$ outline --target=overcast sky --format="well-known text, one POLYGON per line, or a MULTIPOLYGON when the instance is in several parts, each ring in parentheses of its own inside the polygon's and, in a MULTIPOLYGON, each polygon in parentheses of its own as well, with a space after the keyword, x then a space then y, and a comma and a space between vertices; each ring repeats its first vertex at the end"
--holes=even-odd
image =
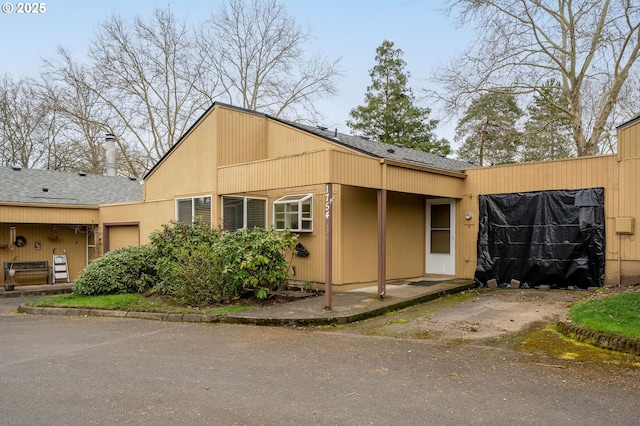
MULTIPOLYGON (((391 41, 404 52, 404 59, 411 76, 409 84, 415 90, 422 85, 427 85, 426 79, 433 68, 460 54, 472 39, 472 31, 457 28, 441 11, 445 1, 431 0, 283 0, 288 11, 302 27, 309 26, 315 40, 309 51, 342 58, 341 67, 345 77, 338 83, 339 93, 333 99, 319 103, 319 109, 326 116, 325 126, 349 133, 348 129, 344 124, 351 109, 363 103, 366 88, 370 83, 369 71, 375 64, 375 49, 385 40, 391 41)), ((39 14, 17 14, 19 2, 1 2, 3 11, 0 15, 0 74, 9 73, 14 77, 37 76, 43 58, 53 56, 58 45, 68 48, 78 60, 86 53, 89 41, 95 33, 97 24, 115 14, 125 17, 141 16, 150 18, 153 8, 169 5, 174 13, 191 23, 200 22, 220 5, 216 0, 163 1, 147 0, 54 0, 43 2, 46 12, 39 14)), ((455 120, 446 124, 447 117, 440 117, 438 109, 433 107, 432 118, 440 118, 442 123, 435 132, 440 137, 447 137, 452 143, 455 120)))

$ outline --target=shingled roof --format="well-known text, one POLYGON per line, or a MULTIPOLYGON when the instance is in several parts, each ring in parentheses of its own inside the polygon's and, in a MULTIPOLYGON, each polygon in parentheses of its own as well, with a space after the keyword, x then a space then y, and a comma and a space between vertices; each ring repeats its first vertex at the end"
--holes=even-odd
POLYGON ((78 173, 4 167, 0 167, 0 203, 12 202, 19 203, 56 204, 90 206, 123 202, 142 201, 143 197, 143 189, 139 180, 135 179, 78 173))
POLYGON ((479 167, 477 164, 428 153, 401 146, 387 144, 357 136, 340 133, 321 126, 313 126, 297 123, 282 119, 266 114, 219 102, 214 102, 207 111, 200 116, 194 123, 149 171, 144 177, 145 179, 153 173, 160 165, 163 159, 167 157, 206 116, 214 108, 218 106, 268 118, 318 136, 359 152, 378 158, 390 159, 395 161, 438 169, 450 172, 458 172, 462 173, 467 169, 479 167))
POLYGON ((359 136, 349 135, 333 131, 325 127, 313 126, 290 122, 283 120, 279 120, 292 126, 316 135, 330 140, 334 142, 374 157, 387 159, 449 171, 462 172, 466 169, 480 167, 476 164, 416 150, 399 145, 393 145, 380 142, 359 136))

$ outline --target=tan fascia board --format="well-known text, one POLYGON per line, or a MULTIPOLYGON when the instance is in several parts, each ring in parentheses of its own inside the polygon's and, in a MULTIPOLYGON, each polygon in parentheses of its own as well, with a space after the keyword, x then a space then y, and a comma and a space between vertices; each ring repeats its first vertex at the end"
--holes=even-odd
MULTIPOLYGON (((145 200, 141 199, 142 200, 132 201, 121 202, 109 203, 101 204, 97 206, 99 208, 104 207, 119 206, 136 205, 145 203, 145 200)), ((173 199, 172 197, 171 200, 173 199)))
POLYGON ((436 174, 459 178, 465 179, 467 178, 467 174, 463 172, 457 172, 440 169, 432 167, 426 166, 394 160, 382 158, 380 160, 380 164, 388 164, 386 165, 402 168, 420 171, 436 174))
POLYGON ((19 207, 42 208, 46 208, 69 209, 80 209, 95 210, 99 210, 100 206, 98 205, 82 205, 62 204, 40 203, 11 202, 0 202, 0 207, 19 207))

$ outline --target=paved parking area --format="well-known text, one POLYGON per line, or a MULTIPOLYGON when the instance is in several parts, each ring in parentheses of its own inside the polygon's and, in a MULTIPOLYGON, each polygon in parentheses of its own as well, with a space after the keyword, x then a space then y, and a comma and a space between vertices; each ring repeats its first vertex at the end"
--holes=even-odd
POLYGON ((114 318, 36 316, 12 313, 8 299, 0 301, 0 399, 2 403, 0 425, 174 424, 297 425, 303 424, 324 425, 506 424, 621 425, 636 424, 640 414, 638 372, 562 362, 553 366, 533 361, 523 354, 484 347, 439 345, 430 342, 324 332, 305 328, 180 323, 114 318))

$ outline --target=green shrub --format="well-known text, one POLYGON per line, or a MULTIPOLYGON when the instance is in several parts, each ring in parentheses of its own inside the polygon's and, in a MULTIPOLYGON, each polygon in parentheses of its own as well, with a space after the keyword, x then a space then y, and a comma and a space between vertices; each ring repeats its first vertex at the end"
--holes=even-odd
POLYGON ((216 246, 201 242, 201 243, 178 248, 174 251, 175 261, 167 264, 164 273, 164 280, 170 284, 165 286, 165 290, 169 290, 169 296, 182 306, 206 307, 215 304, 227 302, 233 299, 237 296, 227 284, 224 279, 222 259, 216 246))
POLYGON ((224 273, 235 294, 239 294, 246 289, 252 289, 257 297, 262 298, 267 297, 268 292, 275 289, 286 280, 288 273, 288 263, 287 259, 292 253, 297 241, 297 236, 288 231, 282 232, 259 228, 248 229, 244 228, 233 232, 223 232, 221 240, 224 263, 224 273))
POLYGON ((212 228, 197 217, 193 224, 186 224, 179 222, 173 222, 163 225, 161 229, 154 232, 150 235, 150 244, 153 249, 158 279, 153 288, 161 294, 172 295, 177 291, 177 287, 182 283, 175 281, 174 266, 184 260, 186 254, 194 256, 196 252, 206 246, 218 248, 220 239, 220 231, 212 228))
POLYGON ((243 229, 233 232, 213 229, 207 224, 197 220, 193 225, 171 222, 151 234, 149 246, 129 247, 112 251, 96 260, 80 274, 74 286, 76 294, 88 295, 130 293, 140 293, 150 288, 159 293, 169 296, 180 304, 202 307, 230 301, 241 296, 245 290, 253 290, 256 297, 263 298, 285 281, 288 275, 289 261, 297 241, 297 236, 288 231, 281 232, 259 228, 243 229))
POLYGON ((91 262, 79 275, 74 283, 73 289, 74 293, 82 295, 95 295, 129 293, 140 293, 150 288, 155 280, 156 272, 154 266, 152 250, 148 245, 120 248, 106 253, 99 258, 91 262))

